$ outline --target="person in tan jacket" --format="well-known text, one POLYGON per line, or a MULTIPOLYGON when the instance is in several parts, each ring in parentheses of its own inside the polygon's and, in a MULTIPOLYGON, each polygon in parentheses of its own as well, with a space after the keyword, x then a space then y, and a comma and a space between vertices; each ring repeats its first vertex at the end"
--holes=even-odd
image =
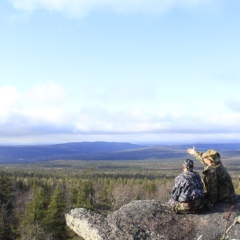
POLYGON ((206 191, 206 195, 210 204, 214 204, 218 201, 226 202, 231 203, 235 201, 235 192, 231 177, 223 165, 220 158, 220 154, 215 150, 211 149, 203 153, 195 150, 195 147, 187 149, 188 153, 192 155, 199 161, 204 164, 203 176, 203 180, 206 191))

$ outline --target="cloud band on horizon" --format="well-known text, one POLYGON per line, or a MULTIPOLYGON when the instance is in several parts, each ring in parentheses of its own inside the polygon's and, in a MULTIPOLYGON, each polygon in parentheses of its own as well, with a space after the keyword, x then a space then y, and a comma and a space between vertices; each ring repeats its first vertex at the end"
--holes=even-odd
POLYGON ((74 136, 79 135, 93 135, 98 136, 109 135, 135 135, 146 134, 150 135, 167 134, 198 134, 202 135, 207 134, 229 134, 240 133, 240 112, 234 112, 225 116, 207 115, 204 117, 200 114, 191 113, 174 115, 173 113, 162 113, 156 110, 153 111, 141 109, 136 110, 131 108, 124 110, 109 111, 108 105, 94 107, 86 105, 82 108, 76 108, 69 112, 68 105, 70 95, 59 85, 52 83, 41 83, 23 92, 19 91, 15 88, 7 86, 0 88, 1 97, 0 112, 1 119, 0 124, 0 132, 1 138, 27 136, 69 134, 74 136))

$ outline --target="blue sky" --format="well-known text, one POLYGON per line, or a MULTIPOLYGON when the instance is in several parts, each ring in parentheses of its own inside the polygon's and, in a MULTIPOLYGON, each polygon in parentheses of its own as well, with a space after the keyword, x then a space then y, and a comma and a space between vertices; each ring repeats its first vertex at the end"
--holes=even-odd
POLYGON ((20 144, 51 143, 81 141, 102 141, 168 143, 224 142, 240 142, 240 17, 239 13, 240 1, 232 0, 92 0, 1 0, 0 6, 0 143, 20 144))

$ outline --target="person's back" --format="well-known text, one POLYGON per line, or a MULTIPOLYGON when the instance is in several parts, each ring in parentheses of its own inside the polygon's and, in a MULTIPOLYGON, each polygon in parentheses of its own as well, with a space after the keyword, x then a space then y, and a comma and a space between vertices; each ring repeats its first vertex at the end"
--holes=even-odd
POLYGON ((198 198, 202 198, 204 197, 203 186, 200 176, 197 172, 191 171, 185 171, 178 175, 175 179, 174 184, 172 192, 172 196, 175 201, 183 202, 187 202, 198 198))
POLYGON ((188 159, 184 161, 183 168, 183 172, 175 178, 174 183, 174 185, 172 189, 172 199, 170 199, 168 203, 172 208, 174 212, 179 213, 194 213, 204 208, 204 191, 203 184, 201 180, 200 175, 196 172, 193 171, 193 161, 189 159, 188 159))

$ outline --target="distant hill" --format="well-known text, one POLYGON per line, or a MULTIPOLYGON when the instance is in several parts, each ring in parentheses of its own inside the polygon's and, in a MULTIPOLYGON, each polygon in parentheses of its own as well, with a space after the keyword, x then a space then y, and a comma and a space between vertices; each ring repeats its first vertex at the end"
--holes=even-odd
MULTIPOLYGON (((63 160, 133 160, 156 159, 179 159, 188 158, 189 156, 186 151, 187 148, 193 146, 185 145, 170 145, 166 146, 158 145, 146 146, 130 143, 108 142, 78 142, 74 143, 69 143, 45 145, 29 146, 0 146, 0 163, 19 163, 34 162, 56 160, 62 159, 63 160)), ((236 143, 230 143, 226 144, 195 144, 196 149, 203 152, 211 148, 218 150, 222 156, 240 156, 240 144, 236 143)))
POLYGON ((18 146, 0 146, 0 163, 10 163, 31 162, 52 160, 61 159, 81 159, 88 160, 93 157, 98 159, 97 155, 102 156, 115 152, 124 151, 134 149, 140 149, 144 147, 139 145, 129 143, 107 142, 75 142, 73 143, 54 144, 48 145, 36 145, 30 146, 26 145, 18 146))

